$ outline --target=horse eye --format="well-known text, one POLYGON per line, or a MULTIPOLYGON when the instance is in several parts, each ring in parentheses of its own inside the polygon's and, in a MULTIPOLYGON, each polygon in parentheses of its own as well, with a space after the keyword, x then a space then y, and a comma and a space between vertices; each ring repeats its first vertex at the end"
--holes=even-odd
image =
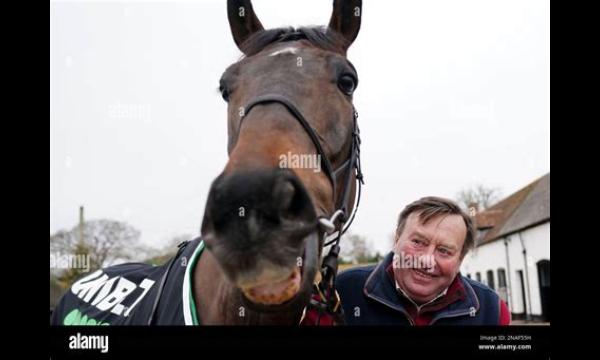
POLYGON ((339 88, 346 94, 348 95, 352 95, 356 87, 356 83, 353 77, 349 75, 344 75, 339 78, 338 83, 339 88))
POLYGON ((226 87, 220 86, 219 91, 220 89, 221 94, 223 99, 227 102, 229 101, 229 92, 226 87))

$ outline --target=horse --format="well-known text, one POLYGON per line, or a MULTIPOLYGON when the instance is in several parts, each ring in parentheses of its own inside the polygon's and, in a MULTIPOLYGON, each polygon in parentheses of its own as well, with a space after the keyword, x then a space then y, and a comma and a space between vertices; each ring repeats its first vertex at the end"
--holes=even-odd
POLYGON ((351 224, 360 200, 362 177, 360 162, 360 135, 352 99, 358 80, 356 70, 346 57, 347 50, 359 33, 362 4, 360 0, 335 0, 329 27, 280 28, 265 30, 255 14, 250 0, 227 0, 227 12, 233 39, 244 55, 240 60, 226 69, 219 82, 223 99, 228 102, 228 163, 211 184, 200 229, 200 237, 180 244, 176 255, 160 266, 138 263, 126 263, 99 269, 75 282, 63 296, 52 313, 50 321, 52 325, 202 325, 275 324, 331 325, 343 323, 343 315, 335 285, 341 237, 351 224), (321 260, 323 250, 329 246, 328 254, 321 260), (306 164, 297 158, 313 160, 306 164))
POLYGON ((202 324, 229 324, 281 325, 301 323, 311 309, 318 309, 319 315, 336 313, 335 324, 340 322, 340 308, 335 286, 340 238, 353 220, 360 197, 360 187, 363 182, 360 166, 360 140, 353 94, 358 84, 357 70, 347 58, 347 51, 358 35, 362 14, 362 0, 334 0, 329 26, 264 29, 249 0, 227 0, 227 14, 233 40, 243 54, 239 61, 229 66, 221 76, 219 90, 227 104, 228 160, 222 171, 211 184, 201 225, 201 237, 206 248, 192 270, 192 284, 196 310, 202 324), (309 166, 294 166, 293 156, 316 159, 309 166), (325 256, 321 255, 328 246, 330 252, 325 256))

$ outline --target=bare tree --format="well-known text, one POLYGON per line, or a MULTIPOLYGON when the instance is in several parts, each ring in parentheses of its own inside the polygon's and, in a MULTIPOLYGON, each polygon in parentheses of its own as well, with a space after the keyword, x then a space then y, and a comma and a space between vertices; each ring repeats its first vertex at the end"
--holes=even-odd
POLYGON ((51 255, 60 256, 76 255, 81 256, 86 256, 89 262, 89 269, 75 268, 70 268, 63 270, 51 269, 51 275, 58 279, 59 283, 65 288, 87 271, 91 271, 123 261, 138 259, 145 251, 145 247, 139 243, 140 232, 127 223, 104 219, 84 222, 81 233, 79 225, 68 231, 61 230, 50 236, 50 247, 51 255))
POLYGON ((164 263, 172 257, 176 255, 178 249, 178 245, 185 241, 194 239, 194 236, 187 234, 181 234, 175 236, 168 240, 162 248, 158 249, 154 249, 148 254, 143 262, 155 265, 159 265, 164 263))
POLYGON ((85 243, 90 249, 93 255, 92 266, 96 268, 113 264, 117 261, 129 260, 136 258, 136 254, 140 246, 139 242, 140 232, 136 229, 124 222, 105 220, 98 220, 85 223, 84 233, 85 243))
POLYGON ((366 237, 356 234, 347 234, 342 240, 342 244, 341 257, 345 260, 354 264, 360 264, 378 261, 375 259, 380 257, 378 253, 374 253, 371 243, 367 241, 366 237))
POLYGON ((500 189, 498 188, 487 187, 481 184, 479 184, 462 190, 456 195, 456 200, 463 209, 467 210, 471 207, 476 204, 479 210, 482 210, 490 207, 500 199, 501 193, 500 189))

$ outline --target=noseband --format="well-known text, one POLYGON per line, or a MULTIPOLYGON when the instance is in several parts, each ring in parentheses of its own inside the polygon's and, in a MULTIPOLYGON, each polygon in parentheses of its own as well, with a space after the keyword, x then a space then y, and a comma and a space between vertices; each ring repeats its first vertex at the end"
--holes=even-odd
POLYGON ((324 259, 321 268, 322 278, 321 283, 315 286, 322 301, 316 304, 312 299, 310 304, 324 311, 328 311, 333 314, 340 308, 339 301, 334 285, 338 266, 338 257, 340 250, 339 244, 341 237, 347 230, 353 221, 360 202, 361 188, 364 183, 360 160, 360 133, 357 122, 358 114, 353 106, 352 113, 352 121, 353 125, 350 151, 345 162, 334 170, 330 160, 324 151, 316 131, 309 123, 296 105, 286 97, 276 94, 267 94, 256 98, 246 105, 238 129, 239 134, 243 121, 255 106, 277 103, 283 105, 301 125, 312 141, 321 160, 321 166, 331 183, 335 209, 329 218, 320 216, 316 225, 321 230, 321 236, 324 240, 324 247, 332 245, 328 254, 324 259), (351 183, 352 176, 354 174, 358 193, 351 217, 347 210, 351 207, 350 201, 351 183), (337 197, 337 180, 344 171, 345 175, 342 184, 341 196, 337 197))
MULTIPOLYGON (((361 185, 364 183, 360 165, 360 134, 357 122, 358 114, 353 106, 353 124, 352 139, 350 151, 346 161, 334 170, 329 157, 325 154, 317 133, 294 103, 285 97, 277 94, 267 94, 256 98, 246 105, 243 115, 238 128, 238 134, 244 120, 255 106, 276 103, 283 105, 294 117, 302 126, 305 131, 312 141, 321 160, 321 166, 331 183, 333 197, 336 205, 336 209, 330 218, 319 218, 319 225, 324 232, 329 235, 337 231, 342 235, 348 228, 352 221, 360 200, 360 193, 361 185), (353 174, 353 170, 356 170, 355 174, 358 187, 357 205, 354 209, 352 216, 348 217, 348 209, 350 204, 351 180, 353 174), (337 181, 340 174, 345 171, 345 176, 341 196, 336 199, 337 191, 337 181)), ((329 245, 332 242, 328 242, 325 246, 329 245)))

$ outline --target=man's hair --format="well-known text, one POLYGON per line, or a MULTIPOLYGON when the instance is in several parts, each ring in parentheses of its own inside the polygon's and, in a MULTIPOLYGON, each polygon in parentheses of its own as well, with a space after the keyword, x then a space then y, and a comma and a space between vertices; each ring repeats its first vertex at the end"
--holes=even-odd
POLYGON ((474 246, 474 224, 471 218, 454 202, 450 200, 438 197, 424 197, 406 206, 399 215, 396 232, 396 240, 399 238, 405 226, 407 219, 411 213, 417 213, 422 224, 426 224, 430 220, 439 216, 446 215, 458 215, 462 217, 467 229, 466 235, 460 257, 464 257, 467 252, 474 246))

